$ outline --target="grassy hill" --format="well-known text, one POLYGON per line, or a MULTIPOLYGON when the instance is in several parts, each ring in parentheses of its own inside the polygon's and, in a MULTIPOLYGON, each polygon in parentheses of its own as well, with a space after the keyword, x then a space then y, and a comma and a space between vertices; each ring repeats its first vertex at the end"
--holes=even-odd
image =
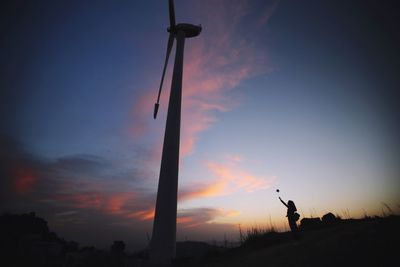
POLYGON ((263 234, 245 243, 241 247, 223 251, 215 251, 200 259, 188 259, 175 262, 175 266, 248 266, 306 266, 310 267, 317 266, 400 266, 400 260, 398 256, 400 244, 400 216, 390 216, 385 218, 367 218, 360 220, 345 220, 335 225, 314 230, 302 231, 300 240, 294 240, 289 233, 275 233, 263 234))

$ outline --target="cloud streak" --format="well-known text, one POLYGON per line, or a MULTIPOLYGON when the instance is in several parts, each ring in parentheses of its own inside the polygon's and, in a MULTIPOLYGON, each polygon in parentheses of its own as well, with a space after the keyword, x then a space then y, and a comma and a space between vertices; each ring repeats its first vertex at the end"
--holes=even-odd
POLYGON ((241 165, 242 157, 236 156, 234 157, 229 157, 227 161, 223 163, 213 162, 206 162, 205 164, 213 178, 212 181, 206 184, 194 184, 189 187, 182 190, 178 200, 182 201, 186 201, 199 198, 212 197, 216 197, 233 194, 239 192, 251 193, 260 190, 267 189, 273 184, 276 179, 276 176, 261 177, 263 176, 257 176, 246 170, 241 165))
MULTIPOLYGON (((117 171, 112 163, 103 158, 89 155, 76 155, 59 158, 55 160, 45 160, 30 154, 14 148, 3 152, 1 159, 4 164, 0 170, 7 179, 2 180, 1 189, 7 192, 6 201, 1 203, 3 210, 14 211, 19 210, 23 211, 40 210, 60 224, 73 221, 83 223, 82 214, 90 213, 95 216, 113 218, 115 222, 131 221, 132 223, 149 222, 154 218, 154 208, 155 194, 152 190, 144 188, 139 184, 132 184, 128 181, 141 181, 133 175, 126 177, 120 177, 115 174, 117 171)), ((190 219, 191 224, 201 224, 207 222, 216 216, 226 216, 223 212, 213 213, 208 212, 207 220, 188 215, 186 211, 179 218, 177 223, 187 225, 190 219)), ((210 189, 205 187, 206 192, 196 191, 187 191, 180 197, 180 202, 195 198, 204 197, 210 189)), ((216 189, 215 194, 222 192, 224 188, 216 189)))
POLYGON ((186 228, 190 228, 212 224, 215 220, 221 217, 234 217, 240 214, 237 210, 227 210, 220 208, 193 208, 191 209, 185 209, 179 210, 178 215, 177 222, 181 227, 186 228))
MULTIPOLYGON (((271 7, 266 8, 268 12, 257 14, 252 25, 248 25, 248 20, 244 30, 243 21, 250 13, 250 6, 248 1, 235 1, 219 0, 199 5, 195 4, 195 9, 189 11, 195 17, 200 17, 203 24, 203 31, 200 36, 193 39, 189 39, 186 43, 183 84, 181 147, 181 153, 183 157, 193 153, 200 134, 208 129, 218 121, 217 113, 227 112, 239 104, 241 100, 232 98, 229 93, 233 89, 237 88, 239 84, 245 80, 260 74, 270 71, 268 64, 266 50, 256 46, 256 42, 247 36, 256 37, 256 32, 250 32, 252 28, 257 29, 267 22, 272 13, 271 7)), ((133 109, 134 124, 132 130, 135 136, 143 136, 150 131, 149 119, 151 115, 155 97, 155 93, 146 93, 140 96, 133 109)), ((171 77, 167 77, 164 87, 169 87, 171 77)), ((167 100, 165 96, 162 101, 166 107, 167 100)), ((170 68, 174 65, 170 61, 170 68)))

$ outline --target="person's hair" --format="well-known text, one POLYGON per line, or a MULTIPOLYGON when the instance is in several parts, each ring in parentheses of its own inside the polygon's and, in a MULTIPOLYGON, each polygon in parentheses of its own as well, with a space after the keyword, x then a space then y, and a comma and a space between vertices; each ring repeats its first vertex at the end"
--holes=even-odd
POLYGON ((289 200, 288 203, 288 208, 293 210, 296 211, 297 210, 295 205, 293 201, 291 200, 289 200))

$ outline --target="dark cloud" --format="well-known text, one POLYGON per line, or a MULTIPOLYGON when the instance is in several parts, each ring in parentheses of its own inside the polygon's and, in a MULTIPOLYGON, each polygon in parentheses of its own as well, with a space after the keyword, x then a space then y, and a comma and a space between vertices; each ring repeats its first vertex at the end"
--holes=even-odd
POLYGON ((219 208, 207 207, 200 207, 198 208, 184 209, 178 210, 178 239, 182 240, 187 238, 192 239, 206 241, 212 241, 206 238, 211 238, 217 240, 224 240, 224 235, 228 236, 230 241, 238 241, 238 231, 235 224, 217 222, 219 218, 235 216, 238 212, 237 211, 227 210, 219 208), (208 235, 204 236, 205 231, 208 235))
POLYGON ((63 170, 68 172, 87 173, 95 172, 100 169, 104 169, 110 166, 109 162, 102 158, 97 156, 81 154, 81 155, 66 156, 59 158, 52 164, 55 169, 59 170, 63 170))
POLYGON ((179 210, 178 217, 178 221, 181 220, 182 224, 190 225, 206 223, 209 223, 217 217, 221 217, 225 215, 226 213, 227 212, 222 209, 212 208, 208 208, 204 207, 203 208, 183 209, 179 210))
POLYGON ((69 239, 73 239, 86 244, 105 244, 117 235, 121 238, 128 232, 138 236, 132 244, 143 244, 146 238, 143 231, 149 231, 151 220, 144 220, 139 216, 130 216, 133 214, 150 209, 154 204, 155 197, 154 192, 142 186, 136 172, 131 170, 121 169, 121 167, 104 158, 93 155, 72 155, 54 159, 46 159, 29 152, 27 148, 13 137, 3 135, 0 139, 0 150, 1 200, 0 211, 21 213, 33 211, 48 220, 50 227, 64 237, 69 239), (96 234, 101 228, 104 235, 100 236, 96 234), (92 225, 96 225, 96 231, 92 225))
MULTIPOLYGON (((145 246, 151 233, 152 220, 154 215, 154 204, 156 197, 154 190, 144 187, 135 171, 125 170, 106 159, 98 156, 82 154, 66 156, 54 159, 46 159, 29 152, 25 146, 10 136, 1 136, 0 141, 1 152, 0 156, 1 163, 0 167, 2 198, 0 212, 14 212, 18 213, 34 211, 49 222, 50 228, 64 238, 74 240, 86 245, 95 245, 104 248, 114 240, 119 239, 125 240, 132 250, 145 246)), ((204 231, 221 239, 218 234, 222 232, 229 232, 231 236, 235 235, 234 227, 229 224, 222 224, 214 221, 218 218, 228 216, 232 212, 216 208, 196 208, 178 210, 178 235, 204 240, 204 231)))

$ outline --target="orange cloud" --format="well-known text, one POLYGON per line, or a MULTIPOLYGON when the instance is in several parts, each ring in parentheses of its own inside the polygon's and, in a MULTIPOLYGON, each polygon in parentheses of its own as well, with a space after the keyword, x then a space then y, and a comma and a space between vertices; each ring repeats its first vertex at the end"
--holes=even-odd
POLYGON ((108 213, 113 214, 120 214, 125 212, 126 211, 124 208, 125 204, 130 200, 133 198, 133 193, 119 193, 116 195, 114 195, 109 198, 105 207, 105 211, 108 213))
POLYGON ((227 210, 220 208, 196 208, 192 209, 187 209, 179 210, 178 215, 177 222, 185 228, 190 228, 206 224, 210 224, 215 223, 218 218, 225 217, 232 217, 237 216, 241 213, 235 210, 227 210))
POLYGON ((226 212, 225 215, 227 217, 235 217, 240 215, 240 212, 236 210, 230 210, 226 212))
POLYGON ((192 223, 194 219, 193 217, 187 216, 185 217, 178 217, 177 219, 177 223, 179 224, 183 224, 192 223))
POLYGON ((129 218, 136 218, 143 221, 151 220, 153 219, 155 215, 155 211, 154 208, 150 208, 152 209, 143 210, 131 213, 126 216, 129 218))
POLYGON ((197 185, 192 187, 196 189, 188 190, 189 191, 182 190, 182 194, 181 192, 179 196, 179 201, 182 202, 188 200, 207 197, 212 197, 220 195, 224 191, 226 187, 226 183, 223 181, 216 181, 213 183, 211 183, 207 185, 197 185))
POLYGON ((182 201, 206 197, 212 197, 232 194, 241 191, 248 192, 248 193, 263 189, 269 188, 276 178, 275 176, 263 177, 256 176, 245 170, 239 165, 240 161, 235 160, 236 159, 229 159, 227 163, 223 164, 210 162, 206 163, 207 167, 214 178, 213 181, 205 185, 192 185, 190 190, 182 190, 182 192, 179 196, 179 200, 182 201))
POLYGON ((259 177, 249 173, 231 162, 228 164, 208 163, 207 166, 217 179, 224 182, 226 184, 225 193, 232 193, 241 190, 248 192, 252 192, 257 190, 269 188, 271 184, 275 177, 259 177))

